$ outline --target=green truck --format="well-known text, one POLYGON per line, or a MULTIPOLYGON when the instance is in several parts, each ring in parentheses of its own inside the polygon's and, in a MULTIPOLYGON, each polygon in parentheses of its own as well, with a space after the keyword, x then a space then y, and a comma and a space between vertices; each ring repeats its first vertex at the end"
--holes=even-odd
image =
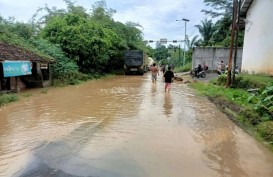
POLYGON ((124 52, 124 71, 126 75, 133 74, 143 75, 147 70, 148 66, 148 57, 143 51, 139 50, 129 50, 124 52))

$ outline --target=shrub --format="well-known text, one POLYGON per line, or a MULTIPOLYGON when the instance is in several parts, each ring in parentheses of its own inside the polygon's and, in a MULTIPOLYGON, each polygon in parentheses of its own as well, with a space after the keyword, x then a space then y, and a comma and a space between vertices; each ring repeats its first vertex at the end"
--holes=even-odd
POLYGON ((253 125, 255 125, 259 124, 262 120, 262 119, 257 112, 253 109, 247 108, 242 109, 239 113, 243 118, 245 122, 246 121, 253 125))
POLYGON ((260 123, 257 127, 257 131, 265 140, 270 142, 273 143, 273 123, 272 121, 268 121, 266 122, 260 123))
MULTIPOLYGON (((267 84, 273 83, 273 79, 267 76, 268 75, 256 74, 251 74, 253 75, 245 74, 238 74, 240 75, 236 75, 235 80, 233 84, 233 87, 236 88, 246 89, 257 88, 264 88, 269 85, 267 84)), ((226 75, 221 75, 217 80, 216 84, 219 85, 225 85, 226 83, 226 75)))
POLYGON ((271 120, 273 120, 273 83, 272 86, 269 86, 264 89, 260 89, 257 93, 253 93, 248 99, 248 102, 255 104, 255 110, 262 116, 268 117, 271 120))

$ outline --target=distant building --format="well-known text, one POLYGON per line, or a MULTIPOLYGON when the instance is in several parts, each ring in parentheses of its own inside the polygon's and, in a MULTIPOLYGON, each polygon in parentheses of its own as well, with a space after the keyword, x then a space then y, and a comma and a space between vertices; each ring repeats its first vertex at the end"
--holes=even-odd
POLYGON ((29 87, 43 87, 51 84, 51 77, 49 67, 49 63, 52 62, 52 58, 42 57, 29 51, 16 46, 1 42, 0 43, 0 93, 11 92, 17 92, 21 89, 29 87))
POLYGON ((242 70, 251 73, 268 73, 273 75, 273 23, 272 16, 273 4, 273 0, 242 0, 241 12, 240 16, 244 19, 245 25, 245 33, 243 50, 242 63, 242 70))

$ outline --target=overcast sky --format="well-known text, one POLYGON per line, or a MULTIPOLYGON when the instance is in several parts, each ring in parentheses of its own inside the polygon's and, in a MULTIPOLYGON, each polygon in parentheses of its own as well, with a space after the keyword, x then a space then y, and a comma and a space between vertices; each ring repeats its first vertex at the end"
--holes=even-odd
MULTIPOLYGON (((153 40, 157 41, 163 38, 167 38, 168 41, 177 40, 183 40, 185 33, 185 22, 175 20, 181 20, 184 18, 191 20, 187 24, 187 33, 190 39, 195 35, 199 33, 198 32, 194 25, 199 24, 206 16, 201 11, 204 7, 203 0, 106 0, 107 7, 117 10, 113 17, 115 21, 119 21, 123 23, 130 21, 137 23, 143 26, 144 40, 153 40)), ((46 3, 50 7, 66 8, 66 4, 61 0, 0 0, 0 15, 6 19, 9 17, 15 17, 15 20, 27 22, 29 20, 39 7, 44 7, 46 3)), ((84 6, 88 11, 97 0, 74 0, 75 4, 84 6)))

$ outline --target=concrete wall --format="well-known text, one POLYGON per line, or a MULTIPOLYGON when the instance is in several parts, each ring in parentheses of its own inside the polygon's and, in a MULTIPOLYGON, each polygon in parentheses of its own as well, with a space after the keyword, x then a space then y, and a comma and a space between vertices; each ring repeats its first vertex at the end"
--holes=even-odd
MULTIPOLYGON (((229 58, 230 48, 224 48, 206 47, 197 47, 193 49, 192 64, 192 69, 197 67, 199 63, 200 64, 203 65, 205 62, 209 68, 209 70, 217 70, 217 67, 221 61, 225 61, 223 62, 227 65, 229 61, 229 58)), ((243 49, 242 48, 238 48, 237 53, 237 59, 236 66, 240 67, 239 68, 240 70, 242 63, 242 53, 243 49)), ((233 53, 233 58, 234 56, 234 51, 233 53)))
POLYGON ((273 0, 254 0, 249 9, 247 13, 245 30, 244 47, 242 66, 242 70, 252 73, 268 73, 273 75, 273 25, 272 14, 273 0))

